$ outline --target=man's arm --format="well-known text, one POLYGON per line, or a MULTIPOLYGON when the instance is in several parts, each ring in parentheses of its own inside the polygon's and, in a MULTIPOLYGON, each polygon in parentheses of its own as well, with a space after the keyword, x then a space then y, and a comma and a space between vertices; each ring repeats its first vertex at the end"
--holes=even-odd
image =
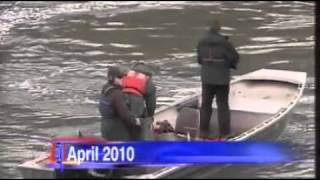
POLYGON ((151 77, 148 81, 147 86, 147 91, 145 99, 146 100, 147 116, 152 117, 154 116, 154 114, 156 107, 156 89, 155 85, 152 80, 151 77))
POLYGON ((228 60, 232 68, 235 69, 237 68, 237 65, 239 61, 239 55, 235 48, 234 47, 230 42, 226 40, 224 43, 224 47, 226 51, 225 54, 226 59, 228 60))

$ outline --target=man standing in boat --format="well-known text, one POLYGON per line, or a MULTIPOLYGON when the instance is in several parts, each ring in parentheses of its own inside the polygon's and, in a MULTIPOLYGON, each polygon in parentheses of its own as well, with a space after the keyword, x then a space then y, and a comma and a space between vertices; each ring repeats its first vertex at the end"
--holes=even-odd
POLYGON ((236 69, 239 59, 239 55, 231 43, 229 42, 227 37, 220 34, 221 27, 219 22, 216 20, 212 21, 212 22, 208 32, 203 35, 198 42, 197 47, 197 60, 201 67, 202 95, 202 101, 200 113, 200 137, 204 138, 208 138, 210 134, 210 121, 212 113, 212 102, 214 97, 216 97, 220 135, 220 138, 227 138, 230 134, 230 112, 228 99, 229 95, 230 69, 236 69))

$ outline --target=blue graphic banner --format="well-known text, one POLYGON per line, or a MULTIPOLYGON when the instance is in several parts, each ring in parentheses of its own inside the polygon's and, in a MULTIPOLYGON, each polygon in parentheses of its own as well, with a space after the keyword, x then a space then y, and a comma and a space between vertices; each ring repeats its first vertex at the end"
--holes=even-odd
POLYGON ((185 141, 165 141, 161 142, 157 141, 129 142, 88 142, 66 141, 55 142, 55 150, 52 155, 55 159, 49 164, 50 167, 59 168, 110 168, 130 166, 168 166, 212 164, 266 164, 285 163, 292 160, 293 155, 288 146, 282 143, 249 141, 234 142, 220 141, 193 141, 189 142, 185 141))

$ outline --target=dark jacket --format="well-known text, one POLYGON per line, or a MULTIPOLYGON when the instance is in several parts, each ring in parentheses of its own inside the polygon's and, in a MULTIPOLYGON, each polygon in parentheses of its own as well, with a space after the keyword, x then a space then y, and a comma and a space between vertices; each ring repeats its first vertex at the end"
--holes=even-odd
POLYGON ((230 80, 230 68, 236 69, 239 59, 239 55, 233 46, 226 37, 220 34, 216 31, 211 29, 206 33, 202 37, 199 41, 197 47, 197 59, 198 63, 202 65, 201 68, 201 77, 202 83, 206 84, 221 85, 229 84, 230 80))
POLYGON ((101 133, 104 138, 108 140, 117 140, 115 141, 122 140, 120 141, 129 140, 135 140, 139 138, 141 129, 140 126, 136 125, 135 116, 131 114, 126 104, 125 98, 123 93, 119 87, 113 85, 108 83, 103 87, 99 103, 99 110, 102 117, 101 128, 101 133))

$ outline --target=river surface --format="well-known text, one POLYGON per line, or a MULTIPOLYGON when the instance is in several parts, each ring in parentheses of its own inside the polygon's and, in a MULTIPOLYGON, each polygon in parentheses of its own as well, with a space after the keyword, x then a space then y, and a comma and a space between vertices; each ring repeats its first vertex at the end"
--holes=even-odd
POLYGON ((0 178, 22 178, 16 168, 18 164, 31 159, 48 149, 48 140, 55 135, 74 133, 78 128, 88 133, 98 133, 100 117, 97 107, 97 100, 102 86, 105 82, 107 67, 116 64, 127 66, 136 61, 144 61, 151 65, 155 71, 154 81, 157 85, 158 93, 157 106, 167 106, 182 97, 195 93, 200 87, 199 67, 196 62, 195 49, 198 37, 206 30, 207 23, 213 18, 221 20, 223 34, 228 35, 241 55, 241 60, 238 70, 232 72, 234 76, 244 74, 262 68, 282 69, 307 72, 307 83, 303 96, 287 117, 289 123, 279 140, 291 143, 301 156, 299 160, 275 166, 254 166, 238 168, 237 173, 225 171, 215 175, 208 171, 200 176, 204 178, 228 177, 235 178, 283 178, 314 177, 315 169, 315 157, 314 66, 314 24, 314 2, 200 2, 170 1, 122 2, 117 1, 103 2, 45 2, 39 1, 22 2, 0 1, 0 174, 0 178))

